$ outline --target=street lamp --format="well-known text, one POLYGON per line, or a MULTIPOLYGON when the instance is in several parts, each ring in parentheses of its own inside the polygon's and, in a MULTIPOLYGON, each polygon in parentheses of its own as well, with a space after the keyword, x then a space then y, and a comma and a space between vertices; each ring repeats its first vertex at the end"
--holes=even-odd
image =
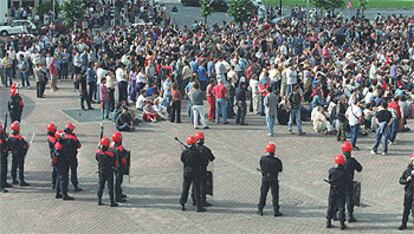
POLYGON ((282 16, 282 0, 280 0, 279 5, 280 12, 280 16, 282 16))

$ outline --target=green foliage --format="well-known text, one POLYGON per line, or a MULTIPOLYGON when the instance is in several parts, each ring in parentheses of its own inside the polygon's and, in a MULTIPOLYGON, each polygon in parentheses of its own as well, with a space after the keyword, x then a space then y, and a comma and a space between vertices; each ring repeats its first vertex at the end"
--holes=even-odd
POLYGON ((85 11, 85 6, 82 0, 64 0, 61 5, 60 7, 61 11, 61 16, 65 25, 71 28, 74 26, 75 22, 79 20, 83 20, 85 11))
POLYGON ((210 0, 200 0, 200 10, 201 16, 206 18, 212 14, 214 10, 213 9, 213 8, 211 4, 212 1, 210 0))
POLYGON ((345 6, 345 0, 312 0, 313 3, 316 7, 321 8, 327 10, 331 10, 337 8, 341 8, 345 6))
POLYGON ((45 2, 41 4, 35 9, 37 9, 37 13, 39 16, 43 16, 43 15, 48 13, 51 9, 52 11, 53 6, 52 2, 45 2))
POLYGON ((367 10, 368 0, 359 0, 359 4, 360 8, 365 10, 366 8, 367 10))
POLYGON ((255 7, 251 0, 229 0, 228 3, 228 7, 227 12, 236 22, 241 23, 247 21, 252 17, 252 13, 254 13, 255 7))

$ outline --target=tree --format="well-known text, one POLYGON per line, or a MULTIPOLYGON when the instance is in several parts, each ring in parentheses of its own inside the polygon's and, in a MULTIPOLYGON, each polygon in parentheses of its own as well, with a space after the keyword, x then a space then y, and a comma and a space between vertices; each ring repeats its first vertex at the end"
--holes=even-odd
POLYGON ((60 7, 61 15, 64 24, 70 28, 72 28, 78 20, 83 20, 85 11, 85 6, 82 0, 63 0, 60 7))
POLYGON ((228 3, 228 7, 227 11, 228 15, 232 16, 236 22, 241 23, 250 20, 255 9, 255 7, 251 0, 229 0, 228 3))
POLYGON ((367 9, 368 1, 369 0, 359 0, 359 3, 360 11, 363 18, 365 14, 365 10, 367 9))
POLYGON ((329 11, 334 9, 336 8, 340 8, 344 7, 345 3, 345 0, 312 0, 314 5, 318 8, 324 9, 329 11))
POLYGON ((212 14, 214 10, 212 6, 212 0, 200 0, 200 10, 201 16, 205 18, 205 23, 207 26, 207 18, 212 14))

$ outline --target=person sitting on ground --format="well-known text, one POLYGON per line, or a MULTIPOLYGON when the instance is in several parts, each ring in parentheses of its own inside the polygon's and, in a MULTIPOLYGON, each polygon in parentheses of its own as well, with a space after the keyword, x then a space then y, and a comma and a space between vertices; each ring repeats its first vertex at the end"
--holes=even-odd
POLYGON ((127 105, 122 107, 122 111, 119 115, 116 120, 116 127, 118 131, 133 131, 134 129, 134 120, 135 119, 131 118, 131 114, 129 113, 127 105))
POLYGON ((154 110, 152 106, 152 103, 149 99, 148 101, 147 99, 146 104, 143 108, 143 113, 142 117, 144 121, 146 121, 156 123, 158 122, 158 116, 154 110))
POLYGON ((144 106, 145 106, 146 100, 147 100, 145 96, 146 90, 141 90, 140 93, 139 97, 137 98, 136 105, 137 110, 138 110, 142 111, 144 106))
POLYGON ((311 115, 311 119, 313 122, 313 128, 316 132, 325 134, 326 135, 330 134, 333 130, 333 128, 331 124, 327 119, 324 113, 324 109, 322 106, 318 106, 314 108, 311 115))
POLYGON ((154 111, 158 115, 159 119, 164 120, 166 120, 168 116, 167 108, 163 105, 161 104, 160 99, 158 99, 158 98, 154 100, 154 105, 152 106, 154 111))

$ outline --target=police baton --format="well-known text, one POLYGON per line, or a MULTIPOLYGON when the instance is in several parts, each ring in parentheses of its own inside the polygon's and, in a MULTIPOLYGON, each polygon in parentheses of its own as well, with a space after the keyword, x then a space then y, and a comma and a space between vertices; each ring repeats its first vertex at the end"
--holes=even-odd
POLYGON ((179 139, 178 137, 174 137, 174 140, 178 142, 178 144, 179 142, 183 150, 184 149, 188 149, 189 147, 180 140, 179 139))
POLYGON ((100 132, 100 136, 99 134, 100 139, 102 139, 104 134, 104 127, 103 122, 101 122, 100 127, 101 131, 100 132))
POLYGON ((331 182, 327 179, 325 177, 324 182, 325 182, 329 184, 331 184, 331 182))

